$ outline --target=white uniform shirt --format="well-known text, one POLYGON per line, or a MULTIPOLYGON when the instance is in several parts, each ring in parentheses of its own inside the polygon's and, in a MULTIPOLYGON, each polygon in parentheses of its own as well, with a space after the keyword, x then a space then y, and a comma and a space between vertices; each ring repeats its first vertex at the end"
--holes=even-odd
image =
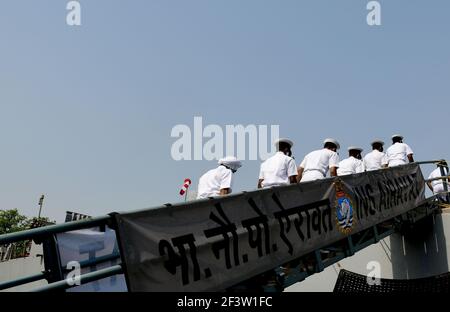
POLYGON ((365 171, 363 161, 352 156, 348 158, 343 160, 339 163, 339 168, 337 169, 337 173, 339 176, 360 173, 365 171))
POLYGON ((198 192, 197 198, 199 199, 204 198, 218 196, 220 195, 220 190, 222 189, 231 188, 232 184, 232 180, 233 174, 231 170, 223 166, 219 166, 217 169, 213 169, 207 172, 199 179, 198 192))
MULTIPOLYGON (((442 179, 437 180, 431 181, 431 182, 433 188, 433 192, 436 193, 444 192, 444 185, 442 179)), ((442 176, 440 168, 436 168, 430 175, 428 178, 428 179, 432 179, 437 178, 442 176)), ((444 170, 444 175, 448 175, 449 174, 445 167, 444 170)), ((450 189, 450 186, 448 186, 448 189, 450 189)))
POLYGON ((261 164, 259 178, 264 180, 262 183, 263 188, 290 184, 289 181, 289 177, 297 175, 297 168, 294 159, 286 155, 282 152, 278 152, 274 155, 261 164))
POLYGON ((339 157, 337 153, 328 149, 324 148, 324 149, 314 151, 306 155, 301 164, 299 165, 304 169, 302 177, 301 182, 305 182, 325 178, 327 174, 329 169, 333 167, 339 167, 339 157))
POLYGON ((411 148, 406 144, 397 142, 388 148, 386 154, 388 158, 388 163, 389 167, 391 167, 401 165, 408 164, 409 162, 407 155, 412 154, 413 154, 413 152, 411 148))
POLYGON ((388 159, 386 154, 375 149, 364 157, 364 165, 366 170, 369 171, 377 170, 382 169, 382 167, 388 164, 388 159))

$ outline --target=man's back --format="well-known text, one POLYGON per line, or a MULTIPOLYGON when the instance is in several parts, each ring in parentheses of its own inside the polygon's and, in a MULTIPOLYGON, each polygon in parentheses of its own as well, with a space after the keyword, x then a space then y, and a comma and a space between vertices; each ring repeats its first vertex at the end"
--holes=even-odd
POLYGON ((364 157, 364 161, 365 169, 368 171, 378 170, 382 168, 383 166, 388 164, 388 159, 385 153, 381 152, 380 151, 375 149, 364 157))
POLYGON ((337 172, 339 176, 343 175, 347 175, 359 173, 364 171, 364 166, 362 161, 354 157, 350 157, 343 160, 339 163, 339 167, 337 170, 337 172))
POLYGON ((406 144, 397 142, 388 148, 386 154, 388 158, 388 163, 389 167, 407 164, 408 162, 408 155, 412 155, 413 153, 412 149, 406 144))
MULTIPOLYGON (((441 179, 437 180, 431 181, 432 187, 433 185, 433 190, 435 193, 439 192, 443 192, 444 190, 443 180, 441 179)), ((435 171, 434 169, 428 178, 429 179, 434 179, 443 176, 440 168, 436 168, 435 171)), ((444 170, 444 176, 448 175, 447 169, 445 167, 444 170)))
POLYGON ((300 165, 304 170, 302 177, 301 182, 305 182, 325 178, 331 166, 332 167, 339 167, 339 157, 337 153, 331 150, 325 148, 323 149, 317 150, 307 154, 300 165))
POLYGON ((296 165, 294 159, 286 155, 282 152, 278 152, 274 155, 261 164, 260 173, 260 179, 262 179, 262 187, 269 187, 289 184, 289 177, 296 176, 297 172, 296 165))

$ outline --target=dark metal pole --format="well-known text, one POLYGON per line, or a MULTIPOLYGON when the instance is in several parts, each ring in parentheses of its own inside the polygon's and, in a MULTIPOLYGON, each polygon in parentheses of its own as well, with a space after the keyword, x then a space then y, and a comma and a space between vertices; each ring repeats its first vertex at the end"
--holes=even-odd
POLYGON ((39 211, 38 217, 40 220, 41 214, 43 203, 45 197, 43 194, 40 198, 39 203, 39 208, 40 206, 39 211))
POLYGON ((56 234, 53 234, 45 239, 44 239, 43 243, 44 263, 46 279, 49 284, 60 281, 64 280, 64 276, 61 261, 56 234))
MULTIPOLYGON (((442 177, 447 176, 450 174, 447 163, 444 160, 443 162, 439 164, 441 175, 442 177)), ((447 202, 450 202, 450 195, 448 192, 448 187, 447 183, 449 182, 449 179, 442 179, 444 190, 447 194, 446 196, 447 202)))

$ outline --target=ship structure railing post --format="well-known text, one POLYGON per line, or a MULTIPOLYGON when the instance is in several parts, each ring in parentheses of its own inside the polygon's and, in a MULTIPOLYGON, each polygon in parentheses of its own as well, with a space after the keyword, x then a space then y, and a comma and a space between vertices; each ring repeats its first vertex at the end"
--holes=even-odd
MULTIPOLYGON (((443 177, 448 176, 449 174, 448 166, 446 162, 444 161, 439 165, 442 178, 443 177)), ((448 192, 448 185, 449 179, 448 177, 442 179, 444 192, 448 194, 446 194, 447 203, 450 203, 450 195, 448 192)))
POLYGON ((64 280, 64 278, 59 251, 58 244, 55 234, 50 235, 50 236, 43 240, 44 264, 45 269, 44 273, 49 284, 59 281, 64 280))

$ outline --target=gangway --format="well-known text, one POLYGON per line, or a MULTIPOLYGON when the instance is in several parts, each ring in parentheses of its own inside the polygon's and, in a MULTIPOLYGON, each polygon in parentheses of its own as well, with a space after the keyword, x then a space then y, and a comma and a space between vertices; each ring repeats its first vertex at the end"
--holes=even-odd
MULTIPOLYGON (((445 192, 426 198, 424 197, 415 205, 391 214, 388 210, 377 222, 363 224, 363 220, 351 231, 352 220, 347 218, 346 228, 340 228, 340 235, 332 237, 328 234, 322 233, 323 240, 316 239, 312 245, 299 251, 292 252, 290 257, 275 256, 265 257, 270 260, 268 269, 254 273, 245 274, 232 280, 227 286, 213 289, 221 291, 245 291, 249 290, 270 291, 280 291, 289 286, 302 281, 314 274, 322 272, 325 268, 342 260, 394 233, 409 229, 421 220, 434 214, 438 214, 443 205, 450 202, 450 196, 447 186, 450 177, 444 175, 443 160, 416 162, 409 166, 418 166, 423 189, 419 190, 424 195, 426 182, 420 170, 420 165, 435 164, 441 168, 442 176, 438 178, 444 181, 445 192)), ((112 213, 110 215, 23 231, 0 236, 0 246, 26 240, 32 240, 37 244, 42 244, 44 256, 44 270, 33 275, 9 281, 0 281, 0 291, 40 280, 46 280, 48 284, 32 291, 63 291, 77 286, 66 281, 68 270, 62 264, 58 246, 58 234, 94 228, 108 228, 116 231, 119 242, 120 252, 94 258, 80 263, 81 268, 92 268, 90 272, 80 275, 80 281, 82 285, 108 277, 125 274, 129 291, 135 291, 136 287, 133 280, 133 270, 128 248, 128 238, 122 224, 128 215, 112 213), (92 270, 97 265, 111 262, 118 260, 118 264, 97 270, 92 270)), ((254 238, 273 231, 274 222, 270 223, 265 215, 261 214, 256 218, 242 221, 248 232, 238 234, 250 242, 249 250, 259 255, 264 260, 263 256, 269 256, 271 250, 277 251, 275 244, 261 247, 262 238, 258 244, 254 238), (271 224, 267 228, 250 222, 257 220, 262 225, 271 224)), ((343 198, 340 193, 352 183, 358 184, 364 178, 376 185, 375 175, 378 175, 378 187, 384 186, 382 178, 389 178, 389 174, 396 174, 404 169, 391 168, 382 170, 367 178, 368 172, 352 176, 349 181, 339 178, 328 178, 326 182, 336 188, 336 204, 343 198)), ((183 276, 183 287, 187 285, 184 279, 211 279, 210 267, 202 272, 196 271, 200 266, 193 266, 194 272, 187 273, 187 263, 178 263, 167 261, 168 249, 161 253, 162 263, 173 276, 179 275, 180 270, 183 276)), ((357 214, 370 214, 370 195, 357 187, 353 189, 358 200, 353 204, 355 222, 359 222, 357 214), (364 203, 360 202, 361 198, 368 200, 364 203)), ((229 202, 245 199, 249 203, 257 208, 256 201, 264 203, 269 193, 263 190, 250 193, 245 192, 230 197, 229 202)), ((289 198, 288 188, 281 189, 269 194, 276 204, 282 208, 281 198, 289 198)), ((288 219, 278 222, 283 232, 283 226, 293 223, 300 235, 299 219, 292 219, 288 219)), ((413 195, 398 193, 385 200, 401 201, 403 196, 405 200, 413 195)), ((322 220, 325 232, 327 213, 322 211, 321 218, 316 213, 316 220, 322 220)), ((399 184, 406 189, 409 180, 405 177, 399 177, 399 184)), ((178 211, 185 206, 181 204, 163 206, 178 211)), ((210 199, 217 209, 225 199, 210 199)), ((249 254, 240 259, 231 257, 233 261, 249 262, 249 254)), ((202 252, 204 247, 187 251, 194 260, 195 251, 202 252)), ((146 216, 147 210, 131 214, 131 216, 146 216)), ((227 263, 226 273, 231 272, 235 263, 227 263)), ((215 229, 209 229, 204 232, 212 238, 215 229)), ((319 207, 311 208, 304 204, 302 209, 315 209, 319 211, 319 207)), ((220 258, 220 252, 214 249, 216 258, 220 258)), ((238 236, 232 236, 231 241, 236 240, 238 236)), ((385 181, 389 190, 389 181, 385 181)), ((205 202, 200 205, 211 205, 205 202)), ((308 236, 310 230, 308 220, 308 236)), ((336 228, 344 224, 338 223, 336 228)), ((315 214, 311 214, 312 221, 315 214)))

